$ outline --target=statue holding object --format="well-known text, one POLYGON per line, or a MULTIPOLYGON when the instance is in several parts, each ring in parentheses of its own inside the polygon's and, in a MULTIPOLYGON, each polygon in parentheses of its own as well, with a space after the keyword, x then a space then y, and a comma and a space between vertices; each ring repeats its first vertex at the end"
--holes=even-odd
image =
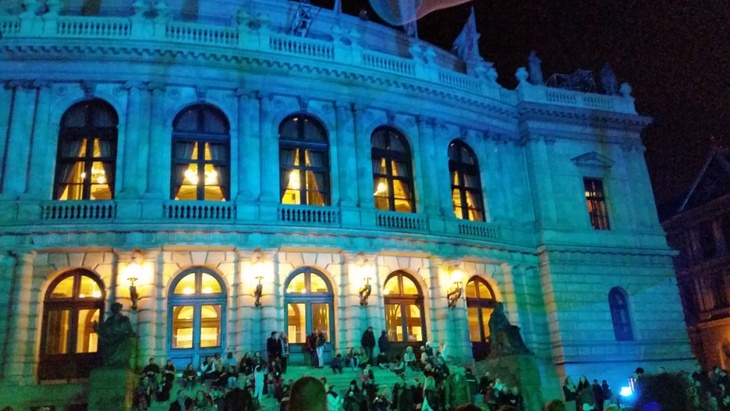
POLYGON ((493 310, 488 323, 490 334, 491 347, 489 357, 496 357, 508 355, 526 354, 530 353, 521 336, 519 326, 511 325, 504 312, 504 304, 500 302, 496 304, 494 311, 493 310))
POLYGON ((102 362, 105 367, 129 369, 131 366, 130 361, 134 355, 136 334, 128 317, 122 314, 122 303, 113 303, 111 306, 111 314, 102 324, 94 323, 94 329, 98 335, 100 351, 102 358, 102 362))

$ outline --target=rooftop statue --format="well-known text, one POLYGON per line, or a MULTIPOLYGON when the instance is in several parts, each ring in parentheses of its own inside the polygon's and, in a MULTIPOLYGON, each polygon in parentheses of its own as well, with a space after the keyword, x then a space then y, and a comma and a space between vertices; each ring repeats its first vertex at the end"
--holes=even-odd
POLYGON ((488 323, 490 334, 491 347, 489 357, 495 357, 519 354, 529 354, 530 352, 523 341, 519 326, 511 325, 504 312, 504 304, 500 302, 496 304, 494 311, 493 310, 488 323))
POLYGON ((421 18, 434 11, 459 5, 467 2, 471 0, 369 0, 372 7, 379 16, 389 24, 397 26, 401 26, 421 18))
POLYGON ((532 50, 529 55, 528 59, 529 75, 529 80, 531 84, 536 85, 544 85, 543 77, 541 67, 541 61, 537 55, 535 50, 532 50))
POLYGON ((129 368, 131 359, 134 352, 134 340, 136 336, 128 317, 122 314, 122 304, 114 302, 111 306, 111 315, 102 324, 94 323, 94 329, 98 335, 100 350, 104 367, 115 368, 129 368))
POLYGON ((601 69, 601 84, 604 91, 607 95, 617 95, 619 90, 617 79, 615 74, 610 65, 606 62, 601 69))

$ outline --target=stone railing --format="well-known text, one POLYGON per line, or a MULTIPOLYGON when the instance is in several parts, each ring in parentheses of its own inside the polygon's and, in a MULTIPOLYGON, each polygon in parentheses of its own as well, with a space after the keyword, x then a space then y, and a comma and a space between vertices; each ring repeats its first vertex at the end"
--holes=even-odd
POLYGON ((498 239, 500 236, 499 227, 485 222, 474 222, 461 220, 458 224, 458 230, 459 234, 488 239, 498 239))
POLYGON ((518 94, 521 101, 572 107, 578 108, 619 112, 623 113, 636 114, 632 97, 625 97, 602 95, 542 86, 536 86, 528 84, 521 84, 518 88, 518 94))
POLYGON ((172 201, 167 203, 163 204, 163 219, 171 220, 190 221, 232 221, 236 219, 236 205, 224 203, 198 202, 186 202, 172 201))
POLYGON ((78 221, 101 220, 110 220, 115 218, 117 213, 117 205, 112 201, 54 201, 41 204, 41 220, 58 222, 61 221, 78 221))
POLYGON ((269 41, 269 50, 276 52, 326 60, 334 60, 334 44, 330 42, 299 37, 283 35, 277 35, 271 37, 269 41))
POLYGON ((468 76, 469 75, 448 71, 442 69, 438 71, 438 80, 441 84, 461 89, 473 93, 477 94, 481 93, 481 80, 468 76))
POLYGON ((381 71, 408 76, 415 77, 415 65, 413 60, 372 51, 363 51, 362 58, 363 66, 381 71))
POLYGON ((427 231, 427 224, 426 219, 422 216, 408 213, 392 212, 376 212, 376 225, 379 227, 398 230, 419 231, 427 231))
POLYGON ((58 20, 56 35, 64 37, 82 37, 105 38, 128 38, 131 34, 131 24, 130 20, 125 18, 90 17, 66 16, 58 20))
POLYGON ((193 43, 224 46, 236 46, 238 43, 239 32, 230 28, 210 26, 202 26, 198 24, 175 22, 169 22, 165 28, 165 38, 171 41, 186 43, 193 43))
POLYGON ((281 205, 278 209, 278 221, 289 223, 300 224, 323 225, 339 225, 340 221, 340 213, 338 209, 330 207, 293 205, 294 206, 281 205))
POLYGON ((14 35, 20 33, 21 22, 19 18, 15 16, 0 16, 0 34, 5 36, 9 36, 14 35))

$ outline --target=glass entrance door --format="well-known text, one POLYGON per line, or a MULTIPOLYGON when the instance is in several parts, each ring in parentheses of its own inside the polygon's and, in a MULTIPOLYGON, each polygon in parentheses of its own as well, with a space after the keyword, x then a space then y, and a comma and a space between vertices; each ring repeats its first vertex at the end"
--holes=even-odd
POLYGON ((325 364, 329 364, 332 354, 333 329, 332 325, 333 311, 333 298, 330 286, 324 275, 313 269, 305 268, 293 272, 287 281, 285 299, 287 314, 286 319, 286 331, 289 338, 290 348, 289 364, 310 364, 310 357, 306 347, 307 336, 312 333, 315 329, 320 330, 324 333, 326 340, 323 358, 325 364))

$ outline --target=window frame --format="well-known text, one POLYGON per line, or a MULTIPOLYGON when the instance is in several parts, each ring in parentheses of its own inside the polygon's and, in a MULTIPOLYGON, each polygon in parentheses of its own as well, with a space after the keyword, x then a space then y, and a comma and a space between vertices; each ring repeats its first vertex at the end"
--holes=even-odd
POLYGON ((106 178, 110 193, 110 200, 115 198, 116 165, 119 117, 115 109, 106 101, 99 99, 91 99, 75 103, 66 110, 61 118, 57 142, 56 161, 52 194, 52 199, 58 201, 106 201, 91 199, 91 189, 93 184, 91 180, 93 163, 98 162, 109 164, 108 168, 103 166, 105 172, 112 171, 106 178), (86 176, 80 185, 82 192, 80 199, 73 199, 61 200, 62 193, 72 185, 62 181, 63 174, 61 170, 64 165, 83 163, 83 172, 86 176), (85 139, 84 156, 77 156, 71 157, 63 154, 66 144, 85 139), (67 119, 73 114, 75 110, 86 110, 84 125, 79 127, 66 126, 67 119), (109 141, 110 145, 110 153, 106 156, 94 157, 94 143, 97 140, 109 141), (94 126, 95 120, 101 111, 106 111, 111 120, 110 125, 101 127, 94 126), (66 187, 62 190, 59 186, 66 187))
POLYGON ((457 139, 450 143, 447 150, 450 182, 451 183, 452 205, 456 218, 471 221, 486 221, 486 216, 484 204, 483 190, 478 159, 471 147, 462 141, 457 139), (466 175, 473 176, 476 180, 477 188, 470 188, 466 186, 466 175), (474 208, 470 208, 467 201, 468 193, 477 199, 478 205, 474 208), (470 155, 474 164, 470 164, 463 159, 464 150, 470 155), (453 198, 455 190, 457 191, 460 199, 461 205, 457 207, 453 198), (481 219, 472 219, 470 215, 470 209, 480 214, 481 219), (455 213, 458 207, 461 211, 461 217, 455 213), (454 183, 454 173, 456 176, 457 184, 454 183), (452 158, 452 152, 456 154, 452 158))
POLYGON ((614 333, 615 341, 634 341, 634 336, 632 320, 629 304, 629 297, 627 292, 623 288, 615 287, 608 292, 608 300, 614 333), (621 316, 622 312, 625 316, 626 321, 623 321, 621 316))
POLYGON ((189 106, 181 110, 175 117, 172 124, 171 157, 170 199, 176 201, 231 201, 231 186, 230 182, 231 170, 231 147, 230 124, 226 115, 218 108, 210 104, 202 103, 189 106), (196 186, 196 198, 192 200, 175 200, 182 186, 191 184, 184 184, 184 178, 179 186, 175 180, 176 168, 185 165, 189 166, 193 164, 196 166, 198 182, 196 186), (208 187, 220 187, 223 195, 223 200, 205 200, 205 165, 212 165, 218 174, 219 184, 215 186, 212 185, 208 187), (197 158, 190 158, 186 159, 176 157, 176 143, 190 143, 197 144, 197 158), (197 127, 194 131, 178 129, 177 123, 191 110, 197 110, 197 127), (211 159, 205 160, 205 144, 225 145, 225 158, 220 160, 211 159), (220 119, 226 132, 216 133, 206 131, 205 113, 211 113, 220 119), (225 174, 221 176, 220 167, 224 170, 225 174), (225 181, 224 185, 221 181, 225 181))
POLYGON ((372 171, 373 175, 374 203, 376 209, 385 211, 404 212, 396 209, 396 200, 394 187, 396 179, 407 187, 410 193, 410 198, 405 199, 410 205, 411 209, 410 213, 417 213, 417 205, 414 180, 415 181, 412 150, 408 141, 404 134, 392 127, 388 126, 379 126, 371 133, 371 160, 374 165, 376 159, 379 165, 385 159, 386 167, 385 174, 377 173, 374 167, 372 171), (383 133, 386 140, 386 147, 390 147, 392 139, 397 139, 405 150, 405 153, 396 151, 386 148, 378 148, 373 144, 374 140, 379 133, 383 133), (393 171, 393 162, 400 162, 406 165, 409 177, 394 176, 393 171), (387 186, 387 196, 377 195, 377 181, 385 178, 387 186), (385 198, 388 203, 388 208, 380 208, 378 202, 378 198, 385 198))
POLYGON ((299 205, 320 206, 316 204, 310 204, 308 193, 317 193, 324 198, 322 206, 330 206, 332 199, 330 145, 326 127, 316 117, 306 114, 299 113, 288 116, 282 120, 279 126, 279 138, 280 200, 282 202, 287 191, 292 190, 285 186, 285 175, 297 171, 299 175, 300 184, 299 193, 299 205), (324 189, 308 190, 306 182, 307 172, 324 175, 324 189), (322 153, 327 164, 320 166, 306 166, 306 157, 308 152, 315 152, 322 153), (298 164, 285 165, 281 162, 283 150, 294 150, 299 155, 295 160, 298 164), (319 132, 321 140, 317 141, 310 141, 305 138, 307 122, 311 122, 319 132), (282 135, 282 131, 289 122, 296 122, 297 135, 292 138, 282 135))
POLYGON ((387 305, 399 305, 401 312, 401 327, 403 331, 404 340, 400 341, 392 336, 390 331, 387 327, 387 320, 385 330, 387 331, 390 342, 397 348, 404 348, 409 345, 414 346, 419 346, 428 341, 428 335, 425 305, 425 298, 422 287, 414 276, 402 270, 396 270, 388 275, 383 283, 383 290, 385 290, 387 283, 395 278, 398 282, 399 294, 390 294, 384 295, 383 299, 384 319, 387 318, 387 305), (420 316, 421 340, 409 341, 407 336, 408 334, 408 319, 411 318, 410 312, 405 308, 411 305, 416 305, 420 310, 420 316), (403 294, 403 280, 404 276, 412 282, 416 288, 418 293, 416 295, 410 294, 403 294))
POLYGON ((611 230, 607 198, 602 178, 587 177, 583 177, 584 199, 588 212, 590 223, 594 230, 611 230))
POLYGON ((104 284, 96 274, 88 270, 78 268, 67 271, 56 278, 50 283, 44 295, 42 315, 38 376, 40 380, 50 380, 76 378, 85 378, 89 376, 91 369, 101 366, 101 351, 77 353, 79 312, 83 310, 99 310, 99 323, 103 323, 106 294, 104 284), (60 354, 47 354, 48 334, 46 330, 51 312, 69 310, 69 328, 67 336, 67 352, 60 354), (95 298, 80 298, 80 289, 82 276, 91 280, 97 285, 101 294, 95 298), (73 288, 71 297, 51 297, 51 294, 61 282, 69 278, 73 278, 73 288))

